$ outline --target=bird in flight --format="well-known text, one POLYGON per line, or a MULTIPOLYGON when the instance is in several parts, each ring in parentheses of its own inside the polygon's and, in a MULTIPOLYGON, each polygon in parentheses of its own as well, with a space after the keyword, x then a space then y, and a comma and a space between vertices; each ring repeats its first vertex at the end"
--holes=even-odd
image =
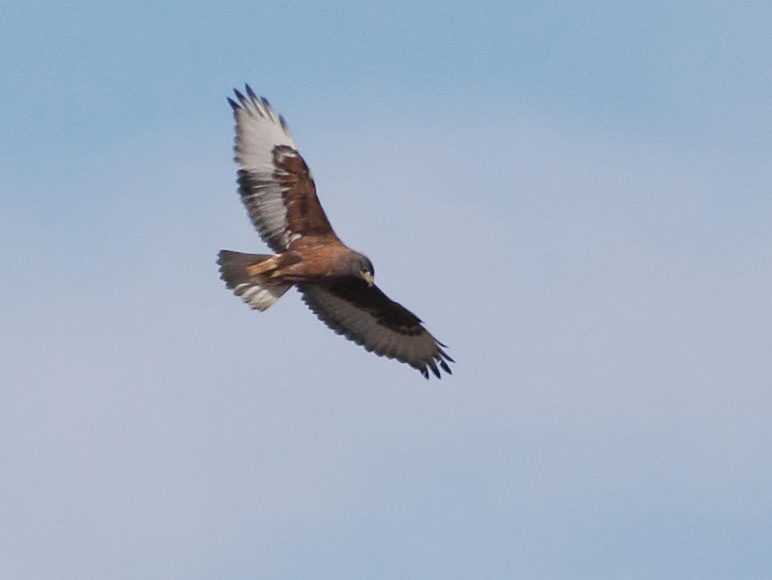
POLYGON ((429 370, 439 379, 441 370, 452 373, 446 361, 454 362, 443 349, 443 345, 424 328, 419 318, 402 306, 388 298, 374 283, 374 267, 368 258, 344 245, 334 232, 317 196, 314 181, 304 160, 298 150, 283 118, 277 114, 265 98, 259 97, 246 85, 246 96, 236 89, 234 99, 228 99, 236 119, 235 160, 238 166, 239 193, 250 217, 262 239, 276 254, 248 254, 225 250, 220 251, 218 260, 221 276, 227 287, 254 309, 265 311, 294 284, 308 306, 330 329, 376 354, 408 364, 429 378, 429 370))

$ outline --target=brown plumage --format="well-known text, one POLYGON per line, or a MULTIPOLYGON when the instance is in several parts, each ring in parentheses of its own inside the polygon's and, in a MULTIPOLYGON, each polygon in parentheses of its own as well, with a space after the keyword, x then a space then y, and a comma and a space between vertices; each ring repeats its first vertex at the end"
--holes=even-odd
POLYGON ((440 378, 440 369, 452 373, 446 361, 453 362, 440 343, 422 325, 420 319, 399 304, 391 300, 373 283, 374 269, 368 258, 344 245, 334 232, 317 196, 315 185, 307 165, 298 151, 282 117, 277 115, 266 99, 257 96, 247 85, 246 96, 235 90, 236 100, 228 99, 236 120, 235 159, 239 167, 238 174, 239 191, 243 202, 261 237, 276 254, 272 255, 246 254, 223 250, 218 257, 222 280, 253 309, 265 310, 295 284, 309 308, 331 329, 378 355, 392 358, 416 368, 428 379, 430 371, 440 378))

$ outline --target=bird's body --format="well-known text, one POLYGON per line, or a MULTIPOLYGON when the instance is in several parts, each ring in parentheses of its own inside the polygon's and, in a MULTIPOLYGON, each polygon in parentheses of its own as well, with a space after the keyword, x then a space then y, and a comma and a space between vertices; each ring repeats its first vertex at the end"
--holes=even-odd
POLYGON ((451 373, 447 361, 452 361, 415 315, 387 297, 373 284, 374 268, 368 258, 344 245, 334 232, 317 197, 315 185, 305 162, 297 150, 284 121, 263 98, 257 97, 247 85, 247 97, 236 90, 237 102, 229 98, 236 120, 236 156, 240 194, 250 216, 262 238, 276 254, 270 255, 241 253, 224 250, 219 254, 221 276, 228 287, 254 309, 265 310, 295 284, 309 308, 334 331, 376 353, 411 365, 428 378, 429 369, 439 378, 439 368, 451 373))

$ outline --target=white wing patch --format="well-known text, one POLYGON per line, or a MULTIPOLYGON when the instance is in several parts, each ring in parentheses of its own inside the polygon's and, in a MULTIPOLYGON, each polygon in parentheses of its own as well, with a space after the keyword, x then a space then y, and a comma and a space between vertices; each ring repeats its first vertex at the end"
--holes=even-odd
POLYGON ((288 230, 283 190, 277 179, 274 152, 277 146, 286 146, 295 150, 296 146, 283 118, 275 112, 266 99, 259 97, 247 86, 247 97, 236 90, 237 102, 229 98, 237 124, 236 128, 235 159, 239 167, 240 194, 250 216, 264 241, 276 252, 285 251, 292 240, 288 230))
POLYGON ((236 160, 241 168, 254 173, 261 173, 272 174, 275 169, 273 151, 276 146, 284 145, 296 150, 296 146, 283 118, 277 114, 265 98, 257 97, 247 85, 247 97, 236 91, 239 103, 232 102, 237 123, 236 160))

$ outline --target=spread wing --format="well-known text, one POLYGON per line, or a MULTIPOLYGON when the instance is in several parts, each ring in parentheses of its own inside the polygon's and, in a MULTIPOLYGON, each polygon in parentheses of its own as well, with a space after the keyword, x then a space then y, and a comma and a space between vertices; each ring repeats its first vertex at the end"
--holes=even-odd
POLYGON ((439 379, 440 373, 438 366, 448 373, 452 373, 446 361, 455 362, 441 349, 444 345, 436 340, 422 325, 420 319, 399 304, 391 300, 376 286, 368 286, 365 282, 353 281, 328 285, 298 284, 304 301, 317 316, 331 329, 378 355, 392 358, 416 368, 428 379, 430 369, 439 379))
POLYGON ((305 162, 297 150, 283 118, 276 113, 266 99, 257 96, 247 84, 246 89, 247 97, 235 90, 236 100, 229 99, 236 121, 235 159, 239 167, 238 174, 239 191, 250 217, 262 238, 272 250, 278 253, 287 250, 292 242, 306 235, 328 236, 336 237, 316 195, 315 185, 305 162))

